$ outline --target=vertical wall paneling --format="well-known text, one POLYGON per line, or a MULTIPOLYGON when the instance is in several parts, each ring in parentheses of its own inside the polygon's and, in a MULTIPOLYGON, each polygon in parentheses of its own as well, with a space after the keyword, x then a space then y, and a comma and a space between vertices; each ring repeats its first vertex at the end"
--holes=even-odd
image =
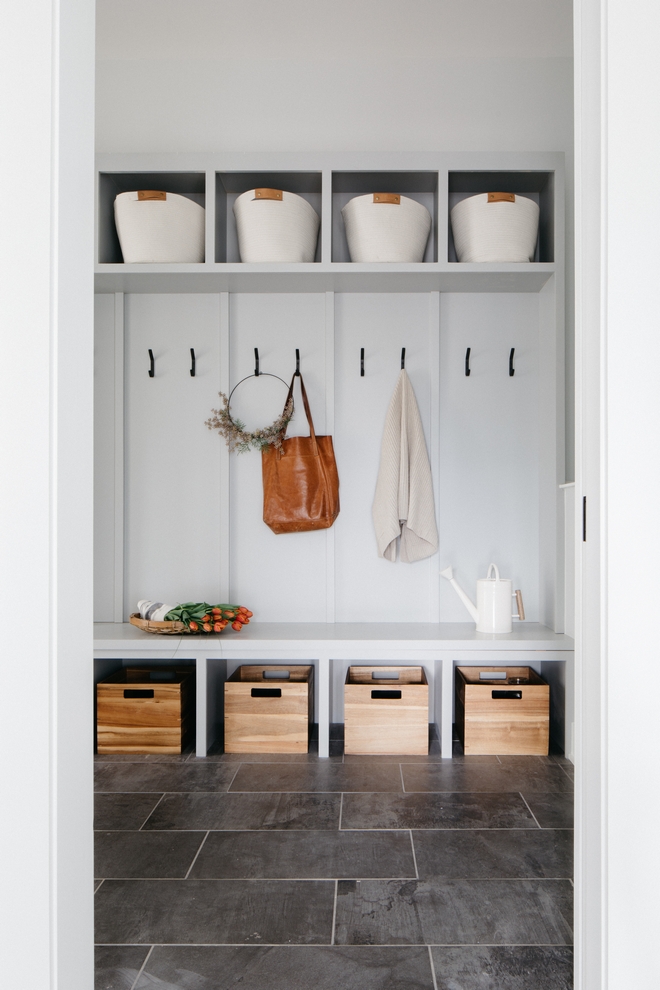
MULTIPOLYGON (((220 472, 219 522, 220 540, 219 565, 219 600, 223 602, 233 602, 230 574, 230 458, 226 444, 218 437, 220 472)), ((229 313, 229 292, 219 293, 219 391, 226 395, 230 393, 229 313)), ((221 400, 217 396, 218 404, 221 400)), ((213 408, 217 408, 214 401, 213 408)))
MULTIPOLYGON (((334 437, 335 427, 335 317, 334 292, 325 292, 325 367, 326 371, 325 388, 326 414, 326 432, 334 437)), ((335 527, 331 526, 326 532, 326 622, 335 622, 335 603, 335 527)), ((340 507, 341 505, 341 490, 340 492, 340 507)))
MULTIPOLYGON (((429 345, 430 397, 430 423, 427 439, 434 489, 436 519, 440 532, 440 475, 442 468, 439 455, 440 393, 440 292, 431 292, 429 296, 429 345)), ((428 612, 430 622, 440 622, 440 578, 438 562, 439 558, 436 554, 431 560, 429 571, 428 593, 429 597, 428 612)))
POLYGON ((113 622, 120 623, 124 621, 123 610, 125 573, 124 489, 125 441, 124 389, 125 367, 125 300, 124 293, 114 293, 114 573, 113 622))
POLYGON ((565 483, 564 437, 565 433, 564 392, 563 280, 555 275, 543 288, 539 294, 540 333, 539 338, 539 403, 540 423, 539 446, 539 501, 540 523, 539 538, 540 560, 540 604, 539 621, 558 632, 563 631, 564 597, 564 538, 560 528, 561 513, 559 485, 565 483))
MULTIPOLYGON (((94 610, 95 621, 114 621, 117 534, 116 527, 115 437, 116 433, 116 409, 115 400, 117 383, 116 366, 116 294, 100 294, 95 297, 95 325, 94 368, 95 382, 94 405, 94 442, 95 446, 94 479, 94 580, 95 589, 94 610)), ((119 537, 123 540, 123 533, 120 529, 119 537)))
POLYGON ((125 619, 141 597, 174 603, 183 599, 211 601, 220 595, 218 562, 221 554, 220 525, 220 454, 218 437, 203 426, 219 392, 219 295, 131 294, 126 296, 126 394, 125 524, 126 544, 125 619), (196 351, 196 377, 190 376, 190 347, 196 351), (150 347, 155 356, 155 377, 148 377, 150 347))
MULTIPOLYGON (((485 577, 490 561, 496 563, 502 575, 513 579, 514 588, 522 588, 527 620, 539 621, 539 300, 537 294, 470 294, 448 293, 441 296, 440 419, 440 568, 453 564, 458 581, 474 599, 477 578, 485 577), (515 347, 515 376, 508 377, 509 348, 515 347), (466 378, 464 369, 466 347, 471 347, 471 375, 466 378)), ((451 587, 443 578, 440 588, 440 621, 469 622, 469 615, 451 587)))
POLYGON ((337 293, 335 297, 336 366, 335 385, 335 439, 342 494, 342 510, 335 526, 336 618, 338 622, 429 622, 429 574, 439 566, 437 556, 411 564, 390 562, 378 557, 371 513, 386 412, 400 372, 401 347, 406 347, 406 367, 416 394, 428 446, 431 435, 431 403, 432 381, 438 372, 429 352, 429 324, 432 293, 397 294, 337 293), (360 377, 360 348, 365 347, 365 377, 360 377))
MULTIPOLYGON (((271 424, 281 412, 286 398, 286 385, 264 375, 254 379, 254 348, 259 347, 260 370, 279 376, 288 384, 295 369, 295 348, 300 350, 301 366, 317 432, 326 434, 326 294, 322 293, 244 293, 232 294, 230 304, 230 376, 232 386, 248 376, 232 398, 232 414, 252 429, 271 424)), ((325 531, 275 535, 263 522, 263 491, 260 453, 253 451, 231 455, 230 480, 231 515, 230 546, 231 587, 233 596, 247 603, 259 621, 322 622, 326 620, 327 536, 325 531)), ((288 435, 309 435, 299 389, 296 385, 294 418, 289 426, 288 435)))

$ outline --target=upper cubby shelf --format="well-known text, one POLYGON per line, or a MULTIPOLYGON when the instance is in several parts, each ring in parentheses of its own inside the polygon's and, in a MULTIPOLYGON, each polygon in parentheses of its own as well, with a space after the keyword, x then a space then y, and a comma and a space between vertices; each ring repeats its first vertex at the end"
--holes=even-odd
POLYGON ((216 292, 487 292, 538 292, 563 267, 563 154, 437 154, 329 155, 104 155, 99 159, 97 177, 97 218, 95 284, 96 292, 193 293, 216 292), (205 261, 194 263, 124 264, 114 221, 114 199, 119 193, 138 190, 160 191, 180 194, 205 208, 205 261), (540 206, 540 229, 534 262, 461 264, 456 260, 449 214, 455 203, 469 195, 488 191, 519 193, 535 200, 540 206), (311 205, 321 220, 314 261, 304 263, 241 263, 233 205, 240 194, 253 188, 281 190, 299 195, 311 205), (399 194, 421 203, 431 215, 431 229, 422 261, 411 263, 351 263, 341 210, 352 197, 375 192, 399 194))

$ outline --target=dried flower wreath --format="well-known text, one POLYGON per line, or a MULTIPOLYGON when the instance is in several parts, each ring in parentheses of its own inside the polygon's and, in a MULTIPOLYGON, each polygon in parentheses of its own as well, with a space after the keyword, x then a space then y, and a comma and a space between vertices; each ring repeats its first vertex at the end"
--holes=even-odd
POLYGON ((270 445, 275 446, 278 450, 282 450, 282 444, 288 424, 293 416, 294 409, 293 398, 289 397, 282 413, 270 426, 251 432, 247 431, 244 424, 239 420, 233 420, 229 411, 229 398, 223 393, 218 393, 223 403, 223 408, 212 410, 212 416, 204 424, 211 430, 217 430, 221 436, 225 439, 230 452, 246 452, 252 448, 261 450, 270 445))

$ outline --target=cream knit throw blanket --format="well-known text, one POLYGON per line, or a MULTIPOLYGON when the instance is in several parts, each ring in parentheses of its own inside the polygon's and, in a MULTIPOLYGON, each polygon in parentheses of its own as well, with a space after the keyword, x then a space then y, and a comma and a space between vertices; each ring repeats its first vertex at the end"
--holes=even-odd
POLYGON ((398 536, 400 539, 400 560, 411 563, 432 556, 438 550, 438 540, 431 472, 419 410, 410 380, 405 370, 401 370, 387 413, 381 449, 381 458, 372 512, 379 555, 395 563, 398 536))

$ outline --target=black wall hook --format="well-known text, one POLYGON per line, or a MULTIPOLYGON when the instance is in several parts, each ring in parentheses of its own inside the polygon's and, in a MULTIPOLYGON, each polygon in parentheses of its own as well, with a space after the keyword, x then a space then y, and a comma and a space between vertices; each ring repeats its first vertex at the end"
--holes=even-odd
POLYGON ((300 353, 298 348, 296 348, 296 367, 295 374, 296 376, 300 376, 300 353))
POLYGON ((364 354, 365 350, 363 346, 360 352, 360 377, 364 377, 365 373, 364 364, 364 354))
POLYGON ((195 378, 196 374, 196 360, 194 348, 190 348, 191 361, 190 376, 195 378))
POLYGON ((148 350, 150 361, 150 368, 148 372, 150 378, 153 378, 155 374, 155 362, 153 352, 151 348, 148 350))
POLYGON ((469 377, 471 373, 470 364, 470 357, 471 349, 469 346, 466 351, 465 358, 465 377, 469 377))
POLYGON ((513 378, 515 371, 513 364, 515 349, 513 346, 510 351, 509 360, 509 376, 513 378))
POLYGON ((255 365, 255 369, 254 374, 257 378, 260 374, 260 367, 258 347, 254 347, 255 365))
POLYGON ((401 369, 404 370, 405 368, 405 360, 406 348, 404 347, 401 352, 401 369))

